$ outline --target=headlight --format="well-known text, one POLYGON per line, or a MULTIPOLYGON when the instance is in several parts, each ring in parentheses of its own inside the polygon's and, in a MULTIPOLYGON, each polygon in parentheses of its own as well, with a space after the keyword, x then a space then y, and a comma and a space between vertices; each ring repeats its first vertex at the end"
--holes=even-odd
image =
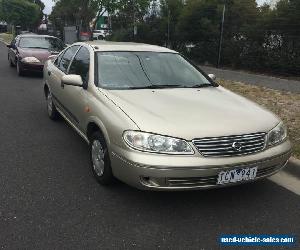
POLYGON ((287 130, 283 123, 284 122, 280 122, 279 124, 268 133, 268 146, 272 146, 282 142, 283 141, 287 138, 287 130))
POLYGON ((26 57, 22 59, 21 62, 26 63, 40 63, 40 59, 39 61, 36 57, 26 57))
POLYGON ((134 131, 125 131, 123 135, 124 141, 131 147, 138 150, 156 153, 175 154, 194 154, 193 150, 190 146, 185 140, 154 134, 144 132, 134 131))

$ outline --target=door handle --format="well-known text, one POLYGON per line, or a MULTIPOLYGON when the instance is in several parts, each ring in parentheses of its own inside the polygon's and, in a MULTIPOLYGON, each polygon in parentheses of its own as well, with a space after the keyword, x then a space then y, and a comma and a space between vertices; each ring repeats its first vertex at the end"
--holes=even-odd
POLYGON ((48 75, 50 76, 51 75, 51 71, 48 71, 48 75))

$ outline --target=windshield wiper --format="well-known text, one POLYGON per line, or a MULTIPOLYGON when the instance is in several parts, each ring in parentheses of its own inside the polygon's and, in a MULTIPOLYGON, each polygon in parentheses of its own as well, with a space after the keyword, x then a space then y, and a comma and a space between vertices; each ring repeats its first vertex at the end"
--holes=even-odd
POLYGON ((35 47, 31 46, 33 47, 22 47, 25 48, 30 48, 43 49, 47 49, 48 50, 50 48, 40 47, 35 47))
POLYGON ((213 87, 215 86, 209 83, 204 83, 206 84, 197 84, 190 86, 184 86, 187 88, 198 88, 209 87, 213 87))
POLYGON ((185 87, 181 85, 169 85, 165 84, 167 85, 152 85, 142 86, 132 87, 128 87, 128 89, 157 89, 172 88, 185 87))

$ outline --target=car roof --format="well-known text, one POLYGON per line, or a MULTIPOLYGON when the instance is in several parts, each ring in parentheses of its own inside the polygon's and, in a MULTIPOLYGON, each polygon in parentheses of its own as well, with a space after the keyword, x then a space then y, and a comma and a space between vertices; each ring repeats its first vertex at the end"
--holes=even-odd
POLYGON ((30 37, 31 38, 38 37, 57 38, 58 40, 58 38, 54 36, 44 35, 40 35, 32 33, 28 33, 24 34, 21 34, 17 36, 21 38, 22 37, 30 37))
POLYGON ((87 44, 91 46, 92 46, 95 51, 138 51, 157 52, 161 52, 178 53, 178 52, 171 50, 167 48, 155 45, 144 44, 142 43, 122 42, 116 42, 106 41, 94 40, 96 41, 91 41, 81 42, 77 44, 87 44))

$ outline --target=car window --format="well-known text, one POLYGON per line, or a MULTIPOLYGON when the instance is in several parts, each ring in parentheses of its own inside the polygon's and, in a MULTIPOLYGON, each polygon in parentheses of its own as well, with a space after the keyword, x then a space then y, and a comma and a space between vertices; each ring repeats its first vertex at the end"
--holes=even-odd
POLYGON ((55 65, 58 67, 59 64, 61 59, 64 54, 64 52, 63 52, 55 59, 54 64, 55 65))
POLYGON ((153 86, 159 86, 168 85, 172 86, 176 85, 180 87, 193 87, 194 85, 213 86, 206 77, 192 65, 181 56, 175 53, 143 52, 97 52, 98 66, 98 86, 110 89, 126 89, 135 87, 138 88, 153 86))
POLYGON ((64 46, 63 42, 59 39, 54 37, 42 37, 44 36, 29 37, 25 36, 27 37, 22 37, 20 38, 19 47, 24 48, 29 48, 46 49, 50 51, 58 52, 62 50, 63 50, 64 46))
POLYGON ((81 47, 74 58, 70 66, 69 70, 69 74, 76 74, 81 76, 83 80, 83 82, 87 82, 88 81, 88 77, 90 60, 90 54, 88 49, 84 47, 81 47))
POLYGON ((16 42, 16 38, 11 41, 11 46, 15 46, 16 42))
POLYGON ((73 46, 67 49, 63 55, 60 61, 59 60, 58 68, 62 71, 66 73, 71 60, 75 54, 79 47, 78 45, 74 46, 73 46))

